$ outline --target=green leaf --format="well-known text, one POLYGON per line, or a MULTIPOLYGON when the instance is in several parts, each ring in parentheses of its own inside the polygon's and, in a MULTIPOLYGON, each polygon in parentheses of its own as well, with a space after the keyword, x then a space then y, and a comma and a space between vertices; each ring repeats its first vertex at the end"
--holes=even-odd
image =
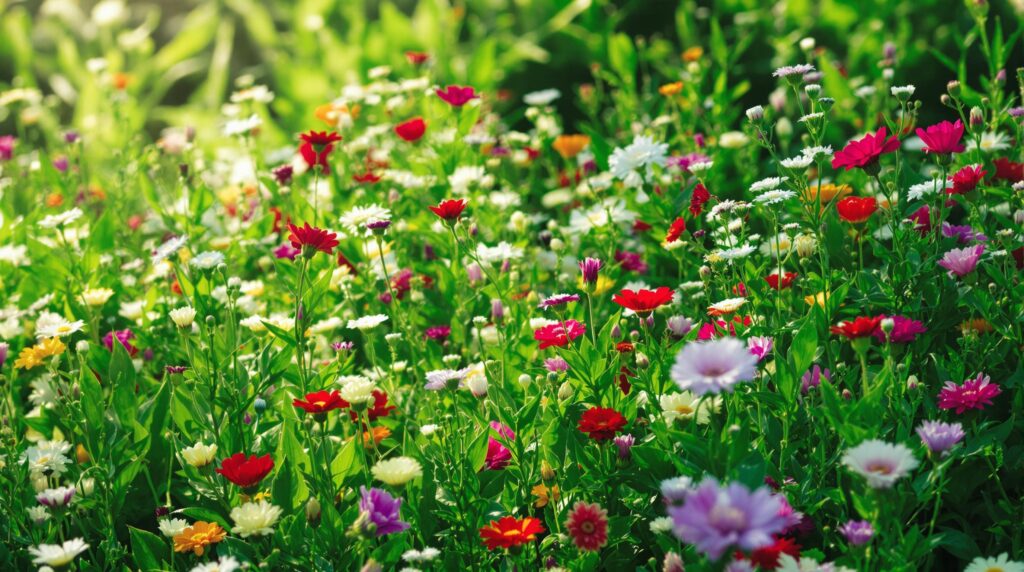
POLYGON ((137 415, 136 392, 136 372, 130 356, 124 346, 115 339, 113 344, 108 367, 108 378, 112 393, 112 403, 115 414, 123 427, 132 428, 137 415))
POLYGON ((144 572, 152 570, 163 570, 167 568, 163 563, 170 560, 170 550, 166 541, 151 532, 128 526, 131 541, 132 555, 138 568, 144 572))

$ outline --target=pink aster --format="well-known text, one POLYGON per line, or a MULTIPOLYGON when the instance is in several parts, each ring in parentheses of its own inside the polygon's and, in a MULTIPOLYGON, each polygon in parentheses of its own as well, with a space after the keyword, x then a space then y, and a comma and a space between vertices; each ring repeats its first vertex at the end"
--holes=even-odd
POLYGON ((927 129, 917 128, 915 132, 925 144, 924 150, 926 153, 947 154, 964 152, 965 148, 961 141, 964 131, 963 123, 959 119, 954 123, 944 121, 926 128, 927 129))
MULTIPOLYGON (((890 318, 895 322, 892 330, 889 334, 889 341, 892 343, 909 343, 914 341, 918 335, 927 331, 922 322, 901 315, 883 316, 883 318, 890 318)), ((886 342, 886 335, 880 328, 873 333, 876 339, 881 342, 886 342)))
POLYGON ((962 277, 974 271, 979 260, 985 249, 984 245, 979 244, 972 247, 968 247, 960 249, 953 249, 945 253, 943 257, 937 264, 948 270, 949 277, 962 277))
POLYGON ((939 409, 954 409, 958 415, 969 409, 981 410, 992 404, 992 399, 1002 393, 1001 388, 997 385, 990 383, 990 377, 979 372, 976 378, 965 380, 960 386, 948 380, 939 394, 939 409))

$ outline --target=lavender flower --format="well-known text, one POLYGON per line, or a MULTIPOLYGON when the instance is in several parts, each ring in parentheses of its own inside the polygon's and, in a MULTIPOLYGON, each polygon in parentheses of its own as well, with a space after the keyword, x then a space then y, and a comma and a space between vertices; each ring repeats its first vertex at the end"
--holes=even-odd
POLYGON ((631 449, 635 442, 634 436, 630 434, 626 434, 614 438, 613 442, 617 449, 618 458, 622 460, 627 460, 631 458, 631 449))
POLYGON ((953 249, 945 253, 945 254, 938 264, 948 270, 949 277, 961 277, 973 272, 981 256, 985 249, 984 245, 978 244, 973 247, 969 247, 960 249, 953 249))
POLYGON ((801 392, 806 395, 811 388, 820 386, 822 376, 826 381, 830 381, 831 373, 827 368, 823 370, 818 364, 814 364, 811 369, 804 373, 801 384, 801 392))
POLYGON ((349 351, 353 350, 355 346, 354 342, 350 341, 341 341, 332 343, 332 347, 336 352, 345 351, 349 351))
POLYGON ((945 453, 964 438, 965 434, 961 423, 946 423, 938 421, 925 421, 915 430, 926 447, 933 453, 945 453))
POLYGON ((673 336, 680 338, 685 336, 693 329, 693 321, 686 317, 682 316, 671 316, 666 322, 666 326, 673 336))
POLYGON ((839 528, 839 531, 851 545, 858 546, 862 545, 870 541, 874 534, 874 530, 870 522, 861 520, 861 521, 850 520, 839 528))
POLYGON ((551 358, 544 359, 544 367, 550 372, 564 372, 569 370, 569 363, 562 358, 558 357, 551 358))
POLYGON ((798 75, 802 76, 812 72, 815 70, 814 66, 809 64, 801 64, 797 65, 780 67, 776 69, 773 74, 773 77, 783 78, 787 78, 790 76, 798 75))
POLYGON ((402 500, 393 497, 385 491, 375 488, 366 489, 365 486, 360 486, 361 498, 359 504, 361 515, 368 519, 375 527, 375 533, 377 537, 404 531, 410 527, 409 523, 402 521, 400 515, 400 511, 402 500))
POLYGON ((952 225, 947 222, 943 222, 941 229, 943 236, 950 238, 956 238, 961 243, 965 243, 973 241, 984 242, 988 240, 987 236, 982 233, 973 231, 972 227, 968 225, 952 225))
POLYGON ((692 391, 695 395, 715 394, 732 391, 734 385, 740 382, 752 380, 756 374, 757 359, 743 343, 734 338, 727 337, 703 342, 692 342, 683 347, 670 371, 670 376, 683 391, 692 391))
POLYGON ((446 388, 456 389, 461 386, 464 379, 470 368, 465 368, 460 370, 444 369, 431 371, 426 373, 427 382, 425 386, 426 390, 442 390, 446 388))

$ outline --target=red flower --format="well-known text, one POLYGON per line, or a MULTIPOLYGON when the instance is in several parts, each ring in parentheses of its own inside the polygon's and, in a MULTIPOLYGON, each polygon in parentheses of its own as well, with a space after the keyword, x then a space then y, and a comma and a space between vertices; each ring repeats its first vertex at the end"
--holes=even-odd
POLYGON ((950 177, 953 184, 952 188, 946 189, 946 193, 950 195, 955 194, 965 194, 974 190, 982 180, 987 171, 983 170, 980 165, 964 166, 950 177))
POLYGON ((855 168, 867 169, 875 166, 880 156, 895 151, 899 146, 899 140, 894 136, 886 139, 887 131, 886 127, 881 127, 876 133, 865 135, 862 139, 850 142, 841 150, 835 153, 832 163, 833 169, 844 168, 848 170, 855 168))
POLYGON ((319 166, 323 174, 330 174, 330 169, 327 159, 330 153, 333 149, 334 143, 342 139, 336 132, 317 132, 312 130, 299 136, 303 143, 298 150, 309 168, 313 169, 319 166))
POLYGON ((670 226, 666 235, 665 242, 670 243, 677 241, 685 230, 686 228, 685 221, 682 217, 678 217, 670 226))
POLYGON ((237 453, 221 461, 221 468, 216 469, 217 472, 236 485, 245 489, 254 489, 270 472, 274 466, 273 460, 269 454, 259 457, 253 455, 248 457, 243 453, 237 453))
POLYGON ((636 219, 632 227, 633 234, 637 234, 643 232, 649 231, 652 227, 651 225, 641 219, 636 219))
POLYGON ((635 377, 635 373, 623 364, 620 368, 617 380, 620 389, 624 395, 629 395, 632 385, 630 381, 631 378, 635 377))
POLYGON ((449 223, 453 223, 459 219, 462 213, 468 204, 467 199, 460 199, 456 200, 448 199, 442 201, 436 206, 432 206, 428 207, 434 214, 449 223))
POLYGON ((597 504, 588 504, 580 500, 573 507, 565 523, 568 532, 576 547, 585 551, 596 551, 606 545, 608 538, 608 520, 606 510, 597 504))
POLYGON ((355 182, 362 183, 374 184, 380 181, 382 177, 373 173, 372 171, 368 170, 363 173, 354 173, 352 177, 355 182))
POLYGON ((321 251, 328 254, 333 254, 333 248, 339 244, 336 234, 323 229, 312 227, 307 222, 300 228, 291 223, 287 225, 291 233, 288 238, 294 248, 302 249, 305 256, 311 256, 317 251, 321 251))
POLYGON ((610 439, 625 426, 627 421, 622 414, 611 408, 591 407, 582 414, 578 424, 578 429, 582 432, 587 434, 593 440, 601 441, 610 439))
POLYGON ((689 211, 694 217, 698 217, 703 211, 704 204, 710 200, 711 196, 706 188, 702 183, 698 183, 693 191, 690 202, 689 211))
POLYGON ((865 222, 877 210, 878 206, 877 200, 872 197, 862 197, 848 196, 838 201, 836 205, 837 211, 841 219, 847 222, 856 224, 865 222))
POLYGON ((339 391, 329 391, 323 390, 307 394, 304 400, 300 399, 294 399, 293 405, 302 409, 306 412, 316 414, 325 413, 334 409, 347 408, 350 404, 341 398, 339 391))
POLYGON ((534 332, 534 339, 540 342, 539 349, 545 349, 549 347, 564 347, 568 345, 570 341, 574 340, 584 334, 586 330, 585 325, 580 323, 575 320, 566 320, 563 328, 563 323, 557 323, 546 326, 539 329, 534 332))
POLYGON ((836 326, 832 326, 830 330, 833 334, 841 335, 849 339, 855 339, 873 336, 879 328, 880 323, 884 316, 879 315, 874 317, 867 317, 861 316, 852 321, 845 321, 836 326))
POLYGON ((349 272, 353 275, 358 275, 358 272, 354 264, 339 250, 337 256, 337 264, 340 268, 343 266, 347 268, 349 272))
POLYGON ((613 301, 619 305, 640 314, 650 313, 657 308, 672 301, 674 293, 671 288, 663 286, 654 291, 643 289, 635 291, 623 289, 619 294, 613 295, 613 301))
POLYGON ((521 519, 506 515, 497 521, 491 521, 488 525, 481 528, 479 533, 489 551, 500 548, 507 549, 534 541, 537 535, 546 531, 540 520, 533 517, 525 517, 521 519))
POLYGON ((384 391, 378 390, 373 390, 372 394, 374 399, 372 406, 366 411, 371 422, 381 417, 386 417, 390 415, 391 411, 395 410, 397 406, 389 405, 388 400, 388 396, 384 391))
POLYGON ((615 346, 616 351, 620 353, 629 353, 634 351, 635 347, 633 343, 628 341, 621 341, 623 342, 618 342, 615 346))
POLYGON ((994 175, 995 178, 1013 182, 1019 182, 1024 180, 1024 163, 1020 163, 1014 162, 1006 158, 998 158, 993 161, 996 171, 994 175))
MULTIPOLYGON (((765 570, 774 570, 778 568, 779 564, 779 560, 782 554, 787 554, 795 559, 799 559, 801 547, 793 540, 787 537, 779 537, 771 544, 757 549, 752 552, 749 557, 750 562, 759 568, 765 570)), ((742 553, 738 552, 734 555, 737 559, 742 558, 742 553)))
POLYGON ((422 52, 410 51, 406 51, 405 54, 406 58, 411 64, 416 65, 421 65, 428 61, 430 57, 429 53, 422 52))
POLYGON ((444 90, 438 89, 435 90, 437 96, 454 107, 461 107, 470 101, 479 97, 475 92, 475 88, 467 86, 465 87, 454 85, 449 85, 444 90))
POLYGON ((421 117, 417 117, 399 124, 394 129, 396 134, 405 141, 412 142, 419 140, 425 134, 426 124, 421 117))
POLYGON ((946 121, 930 126, 926 129, 917 128, 915 132, 925 144, 924 149, 925 153, 947 154, 963 152, 965 148, 961 141, 964 131, 963 123, 959 119, 954 123, 946 121))
POLYGON ((927 205, 923 205, 913 213, 907 217, 907 220, 913 221, 915 223, 914 228, 921 236, 926 236, 931 228, 931 222, 930 209, 927 205))
POLYGON ((781 281, 779 273, 774 273, 766 277, 765 280, 773 290, 780 291, 790 287, 797 276, 797 273, 785 272, 781 276, 781 281))

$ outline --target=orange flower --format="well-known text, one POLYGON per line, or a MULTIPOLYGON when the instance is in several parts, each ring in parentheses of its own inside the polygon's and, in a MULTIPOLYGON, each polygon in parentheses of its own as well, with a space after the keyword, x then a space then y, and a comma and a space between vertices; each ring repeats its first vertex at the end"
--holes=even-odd
POLYGON ((510 516, 506 516, 497 521, 492 521, 486 526, 481 528, 479 532, 482 539, 489 550, 500 548, 510 548, 534 541, 537 534, 545 532, 545 528, 537 518, 527 517, 520 519, 510 516))
POLYGON ((315 116, 329 126, 335 128, 340 127, 350 122, 359 116, 360 106, 354 105, 350 107, 345 104, 331 102, 317 107, 315 111, 315 116))
MULTIPOLYGON (((383 440, 392 434, 391 430, 383 426, 377 426, 372 428, 373 439, 375 444, 379 445, 383 440)), ((370 432, 364 431, 363 434, 363 443, 368 446, 370 442, 370 432)))
POLYGON ((191 550, 196 556, 203 556, 206 546, 218 543, 225 538, 226 532, 218 524, 201 521, 197 521, 192 526, 188 527, 181 533, 173 538, 175 552, 186 552, 191 550))
POLYGON ((130 75, 122 72, 117 72, 113 74, 112 73, 111 82, 114 88, 120 91, 125 90, 132 79, 130 75))
POLYGON ((810 186, 803 194, 802 199, 806 202, 812 202, 816 197, 821 205, 825 205, 838 198, 840 199, 852 194, 853 190, 849 185, 837 185, 833 183, 829 183, 818 186, 810 186))
POLYGON ((46 206, 51 207, 56 207, 61 206, 64 202, 64 198, 59 192, 53 192, 48 194, 46 198, 46 206))
POLYGON ((686 62, 694 62, 698 60, 702 57, 704 52, 702 47, 698 46, 693 46, 684 51, 681 57, 686 62))
POLYGON ((574 134, 570 135, 559 135, 551 146, 565 159, 569 159, 574 157, 579 154, 582 150, 588 146, 590 142, 590 136, 579 134, 574 134))
POLYGON ((992 332, 994 329, 989 322, 982 318, 975 318, 964 321, 961 325, 961 332, 965 335, 972 332, 979 334, 992 332))
POLYGON ((658 90, 660 94, 667 97, 679 94, 682 90, 684 84, 680 81, 670 83, 660 86, 658 90))
POLYGON ((557 502, 560 498, 560 490, 558 486, 554 485, 550 487, 542 483, 533 487, 531 493, 538 498, 534 503, 534 506, 538 508, 542 508, 549 504, 549 502, 553 501, 557 502))

